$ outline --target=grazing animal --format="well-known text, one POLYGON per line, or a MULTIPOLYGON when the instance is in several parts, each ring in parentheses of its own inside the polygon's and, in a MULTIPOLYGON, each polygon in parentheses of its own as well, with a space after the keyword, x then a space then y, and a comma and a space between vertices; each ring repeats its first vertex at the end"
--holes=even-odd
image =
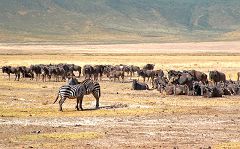
POLYGON ((147 64, 142 68, 145 70, 153 70, 155 66, 154 64, 147 64))
POLYGON ((10 74, 15 74, 15 82, 16 80, 19 81, 20 75, 20 71, 19 67, 4 66, 2 68, 2 72, 5 73, 7 73, 10 81, 10 74))
POLYGON ((207 78, 207 74, 204 73, 199 71, 194 70, 190 70, 188 71, 183 71, 184 73, 188 73, 192 76, 194 81, 198 81, 199 82, 200 80, 203 84, 207 84, 208 82, 207 78))
POLYGON ((155 72, 155 77, 159 77, 160 78, 164 77, 164 73, 163 70, 159 69, 161 70, 157 70, 153 71, 155 72))
POLYGON ((130 79, 134 74, 134 73, 140 70, 140 67, 132 65, 130 65, 130 79))
POLYGON ((173 70, 169 70, 168 73, 168 79, 170 80, 174 77, 179 76, 183 73, 182 72, 173 70))
POLYGON ((76 109, 79 110, 79 109, 83 110, 82 105, 82 103, 84 95, 88 95, 91 94, 95 97, 96 101, 96 109, 100 108, 99 107, 99 99, 101 95, 100 88, 100 84, 97 82, 93 81, 89 79, 84 80, 84 81, 77 85, 65 85, 59 88, 58 94, 54 102, 55 103, 58 99, 60 95, 61 99, 59 101, 59 111, 63 111, 62 108, 62 106, 64 102, 67 98, 72 99, 77 98, 77 100, 76 109))
POLYGON ((177 85, 186 85, 188 86, 190 90, 192 90, 192 86, 193 78, 190 74, 186 73, 182 73, 176 76, 172 77, 171 78, 169 81, 171 83, 177 85))
POLYGON ((158 78, 154 79, 153 86, 153 88, 158 90, 159 92, 160 90, 160 94, 164 88, 165 88, 168 83, 168 79, 165 77, 159 78, 161 77, 156 77, 158 78))
POLYGON ((217 71, 210 71, 209 74, 209 79, 212 80, 216 85, 217 83, 218 82, 222 82, 220 81, 225 82, 226 82, 226 75, 224 73, 217 71))
POLYGON ((134 78, 132 85, 132 89, 135 90, 149 90, 149 86, 145 83, 141 83, 139 82, 135 79, 134 78))
POLYGON ((98 81, 98 77, 99 78, 101 82, 104 70, 104 66, 102 65, 96 65, 92 68, 94 68, 93 73, 95 82, 96 81, 98 81))
POLYGON ((120 82, 120 78, 119 80, 120 76, 122 80, 122 84, 124 81, 124 72, 122 71, 112 71, 108 73, 107 76, 109 79, 115 78, 114 79, 114 83, 116 80, 117 78, 120 82))
POLYGON ((67 85, 75 85, 79 84, 78 80, 75 78, 71 78, 67 80, 67 85))
POLYGON ((70 70, 75 71, 77 71, 79 75, 78 76, 80 79, 81 71, 81 67, 77 65, 73 64, 70 64, 70 70))
POLYGON ((40 80, 41 70, 41 66, 39 65, 32 65, 31 64, 30 69, 34 74, 35 72, 36 80, 36 82, 39 78, 40 80))
POLYGON ((49 74, 51 74, 49 72, 49 68, 45 66, 41 68, 41 74, 43 83, 44 82, 46 82, 46 79, 47 77, 50 82, 50 78, 51 78, 49 74))
POLYGON ((145 82, 145 80, 147 77, 149 82, 149 78, 152 83, 153 83, 153 82, 155 75, 155 71, 151 70, 145 70, 143 69, 138 71, 138 76, 141 76, 142 77, 144 82, 145 82))
POLYGON ((85 77, 85 79, 89 79, 92 78, 93 73, 94 75, 94 70, 93 66, 89 65, 85 65, 83 68, 83 74, 85 77))

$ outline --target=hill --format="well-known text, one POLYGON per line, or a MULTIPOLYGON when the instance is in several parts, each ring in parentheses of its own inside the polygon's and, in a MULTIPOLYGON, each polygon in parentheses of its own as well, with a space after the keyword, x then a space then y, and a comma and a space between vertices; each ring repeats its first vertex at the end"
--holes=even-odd
POLYGON ((0 0, 0 42, 7 42, 34 41, 58 41, 97 42, 125 42, 166 42, 199 41, 232 40, 239 40, 238 34, 240 27, 240 1, 236 0, 200 0, 112 0, 0 0))

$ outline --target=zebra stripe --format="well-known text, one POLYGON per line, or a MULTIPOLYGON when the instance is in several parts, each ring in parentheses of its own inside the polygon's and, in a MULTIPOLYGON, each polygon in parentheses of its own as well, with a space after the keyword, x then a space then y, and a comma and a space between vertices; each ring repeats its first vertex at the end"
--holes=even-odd
POLYGON ((62 105, 67 98, 71 99, 76 98, 77 98, 77 103, 76 107, 78 111, 80 106, 81 110, 82 108, 82 100, 85 94, 86 95, 93 94, 96 100, 96 108, 100 107, 99 106, 99 99, 101 95, 100 90, 100 84, 89 79, 85 80, 77 85, 65 85, 59 88, 58 94, 56 100, 55 99, 54 104, 58 99, 60 95, 61 98, 59 102, 59 106, 60 106, 59 110, 62 111, 62 105), (80 101, 80 105, 79 103, 80 101))
POLYGON ((80 84, 84 85, 86 91, 85 95, 88 95, 92 93, 92 94, 96 94, 97 96, 97 93, 100 98, 100 84, 97 82, 90 80, 92 79, 87 79, 80 83, 80 84))

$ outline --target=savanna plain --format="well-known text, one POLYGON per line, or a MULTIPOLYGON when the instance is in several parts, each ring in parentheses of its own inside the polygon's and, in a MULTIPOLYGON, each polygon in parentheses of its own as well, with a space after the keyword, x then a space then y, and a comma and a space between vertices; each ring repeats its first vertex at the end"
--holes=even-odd
MULTIPOLYGON (((63 112, 58 112, 58 104, 52 104, 57 95, 58 88, 66 82, 45 82, 26 79, 21 79, 15 82, 13 74, 9 82, 7 75, 0 72, 0 148, 165 148, 177 148, 182 149, 191 148, 240 148, 240 97, 236 96, 226 96, 222 98, 216 98, 210 99, 201 97, 189 96, 169 96, 164 94, 160 94, 157 90, 141 91, 137 91, 131 90, 131 79, 127 76, 124 83, 118 81, 114 82, 105 77, 100 82, 101 88, 100 109, 95 110, 95 100, 92 95, 85 96, 83 100, 83 105, 84 111, 75 111, 75 106, 76 100, 72 99, 67 99, 63 106, 63 112)), ((8 65, 15 66, 29 66, 32 64, 43 64, 72 63, 82 66, 86 64, 119 64, 136 65, 141 67, 148 63, 153 63, 157 69, 162 69, 166 74, 169 69, 182 70, 195 69, 207 73, 211 70, 218 70, 226 73, 228 79, 237 80, 237 71, 240 71, 240 53, 219 50, 214 52, 206 48, 210 46, 205 43, 204 51, 195 51, 194 46, 187 46, 194 48, 185 50, 183 54, 175 49, 175 53, 167 48, 159 52, 152 50, 138 50, 148 46, 144 45, 136 45, 137 52, 133 52, 134 49, 126 49, 121 52, 112 52, 114 48, 110 49, 106 45, 98 49, 90 49, 98 45, 88 46, 89 50, 81 50, 82 47, 86 48, 86 45, 78 45, 74 47, 70 45, 36 45, 0 44, 0 66, 8 65), (63 49, 75 49, 69 51, 63 49)), ((229 43, 229 48, 223 47, 229 49, 233 44, 229 43)), ((83 81, 83 75, 78 79, 83 81)), ((117 45, 118 49, 121 49, 121 45, 117 45)), ((151 45, 153 50, 155 45, 151 45)), ((136 74, 133 78, 137 78, 136 74)))

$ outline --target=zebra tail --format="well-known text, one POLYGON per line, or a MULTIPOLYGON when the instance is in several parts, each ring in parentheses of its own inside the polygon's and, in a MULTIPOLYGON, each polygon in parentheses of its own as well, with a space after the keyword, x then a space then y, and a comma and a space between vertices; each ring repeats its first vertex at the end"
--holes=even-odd
POLYGON ((57 96, 53 104, 55 104, 59 97, 59 91, 57 95, 57 96))

